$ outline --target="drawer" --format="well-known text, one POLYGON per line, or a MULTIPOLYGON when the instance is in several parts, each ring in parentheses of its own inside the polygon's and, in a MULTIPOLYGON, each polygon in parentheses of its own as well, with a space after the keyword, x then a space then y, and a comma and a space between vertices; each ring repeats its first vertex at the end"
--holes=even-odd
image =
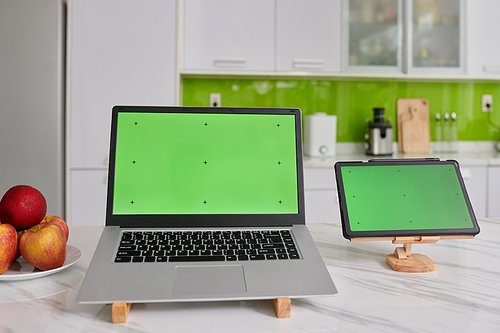
POLYGON ((304 176, 305 190, 312 189, 336 189, 336 184, 334 174, 333 167, 331 168, 305 168, 304 176))
POLYGON ((305 203, 306 223, 333 223, 340 224, 340 209, 339 209, 337 193, 335 190, 307 190, 305 193, 305 203))
POLYGON ((105 217, 107 193, 107 170, 83 170, 73 171, 71 173, 71 199, 70 222, 72 226, 105 226, 105 217))

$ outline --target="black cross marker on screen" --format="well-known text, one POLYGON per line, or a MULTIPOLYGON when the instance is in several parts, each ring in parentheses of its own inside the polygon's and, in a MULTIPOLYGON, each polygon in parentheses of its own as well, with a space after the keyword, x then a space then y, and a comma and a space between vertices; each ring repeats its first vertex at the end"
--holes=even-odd
POLYGON ((202 162, 206 165, 208 162, 206 161, 202 162))
POLYGON ((206 199, 205 201, 203 201, 204 204, 208 204, 207 203, 206 199))
POLYGON ((132 161, 133 164, 137 164, 136 163, 135 159, 134 161, 132 161))
POLYGON ((204 126, 208 126, 208 123, 204 123, 204 126))
POLYGON ((281 165, 282 164, 281 161, 278 161, 278 165, 281 165))
POLYGON ((134 204, 134 203, 133 199, 130 203, 133 204, 134 204))
POLYGON ((134 125, 138 125, 138 122, 135 122, 134 125))
POLYGON ((282 204, 282 200, 281 201, 280 199, 279 204, 282 204))
POLYGON ((282 125, 278 124, 277 123, 277 127, 280 127, 282 125))

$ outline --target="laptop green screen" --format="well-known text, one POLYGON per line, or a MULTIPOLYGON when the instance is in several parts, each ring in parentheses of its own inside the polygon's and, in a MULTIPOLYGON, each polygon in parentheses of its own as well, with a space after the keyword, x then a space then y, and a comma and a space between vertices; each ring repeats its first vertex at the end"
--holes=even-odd
POLYGON ((470 212, 454 164, 400 165, 369 165, 365 164, 357 166, 341 166, 342 180, 345 198, 345 207, 348 215, 350 230, 354 232, 374 231, 428 230, 474 228, 473 219, 470 212))
POLYGON ((114 215, 183 214, 298 214, 297 158, 296 151, 295 115, 247 114, 124 112, 118 114, 116 138, 114 193, 112 205, 114 215))

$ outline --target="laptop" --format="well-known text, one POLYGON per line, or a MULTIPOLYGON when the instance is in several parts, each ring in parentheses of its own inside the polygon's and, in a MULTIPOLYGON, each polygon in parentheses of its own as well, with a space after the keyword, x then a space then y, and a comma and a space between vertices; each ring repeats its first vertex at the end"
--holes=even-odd
POLYGON ((210 301, 313 297, 337 294, 337 290, 305 224, 301 121, 301 111, 297 109, 131 106, 115 106, 112 111, 107 206, 105 226, 77 297, 79 303, 210 301))

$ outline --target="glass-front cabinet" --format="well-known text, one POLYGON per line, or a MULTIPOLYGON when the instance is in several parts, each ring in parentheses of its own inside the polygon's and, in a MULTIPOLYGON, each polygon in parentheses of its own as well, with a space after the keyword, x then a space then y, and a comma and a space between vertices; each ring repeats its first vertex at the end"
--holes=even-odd
POLYGON ((402 41, 403 37, 402 20, 402 0, 344 0, 344 69, 348 71, 381 71, 400 72, 402 69, 402 41))
POLYGON ((463 72, 464 68, 463 63, 464 46, 463 39, 463 19, 464 15, 463 6, 463 1, 451 0, 414 0, 409 3, 409 8, 408 12, 411 19, 408 25, 408 72, 430 71, 449 72, 463 72))
POLYGON ((464 72, 464 18, 464 5, 462 0, 344 0, 344 67, 345 71, 374 72, 437 73, 464 72))

